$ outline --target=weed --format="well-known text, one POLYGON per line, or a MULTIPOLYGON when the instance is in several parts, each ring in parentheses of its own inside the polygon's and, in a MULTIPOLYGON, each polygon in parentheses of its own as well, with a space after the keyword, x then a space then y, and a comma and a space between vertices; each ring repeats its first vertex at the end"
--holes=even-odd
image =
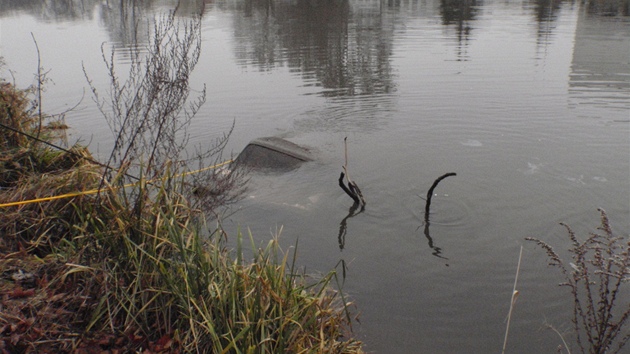
POLYGON ((584 353, 620 353, 630 338, 627 322, 630 315, 630 300, 627 283, 630 279, 630 255, 629 250, 630 242, 627 237, 615 236, 610 226, 609 220, 604 210, 600 209, 601 223, 597 232, 592 232, 584 241, 580 242, 572 229, 567 224, 562 224, 566 229, 572 246, 569 250, 572 261, 567 264, 549 244, 537 238, 525 238, 534 242, 546 251, 551 265, 561 270, 564 280, 560 285, 569 288, 573 299, 573 314, 572 318, 578 347, 584 353))

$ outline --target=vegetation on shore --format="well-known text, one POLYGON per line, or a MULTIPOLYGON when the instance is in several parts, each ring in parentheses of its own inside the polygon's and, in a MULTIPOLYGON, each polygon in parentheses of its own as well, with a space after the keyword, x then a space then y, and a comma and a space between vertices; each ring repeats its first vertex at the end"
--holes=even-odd
MULTIPOLYGON (((0 255, 2 310, 0 314, 0 352, 92 352, 104 350, 123 352, 241 352, 264 353, 289 352, 328 352, 361 353, 361 342, 345 338, 350 328, 347 305, 331 286, 336 274, 332 272, 309 285, 306 276, 295 270, 295 260, 280 250, 276 239, 259 249, 251 239, 252 249, 258 249, 250 261, 241 249, 231 252, 225 248, 225 236, 220 229, 204 238, 199 210, 193 208, 183 192, 184 178, 171 174, 171 178, 157 180, 153 184, 140 183, 124 191, 108 184, 100 193, 2 208, 0 215, 0 255), (124 195, 144 195, 140 208, 130 208, 124 195)), ((98 188, 103 168, 71 153, 57 151, 11 131, 0 130, 2 165, 0 172, 0 203, 30 199, 98 188)), ((26 93, 4 83, 0 92, 0 121, 28 134, 37 128, 36 121, 25 111, 26 93)), ((72 151, 90 157, 86 149, 75 146, 72 151)))
MULTIPOLYGON (((113 61, 105 60, 111 80, 111 102, 103 102, 93 86, 94 97, 117 138, 107 166, 94 163, 87 148, 75 145, 65 152, 28 137, 37 135, 44 141, 52 139, 53 129, 45 129, 27 90, 20 90, 8 83, 0 82, 0 123, 12 129, 0 129, 0 204, 90 190, 99 192, 0 208, 0 353, 90 353, 99 352, 186 353, 362 353, 362 343, 351 337, 350 303, 334 287, 337 275, 334 270, 315 280, 297 270, 295 257, 280 249, 276 238, 261 246, 249 235, 253 256, 242 249, 243 235, 236 235, 239 245, 235 251, 226 247, 227 234, 219 227, 207 227, 207 216, 219 221, 217 209, 237 198, 243 182, 241 172, 203 168, 194 176, 186 173, 191 161, 179 158, 185 146, 185 126, 203 102, 203 95, 188 103, 188 76, 198 58, 198 23, 179 28, 171 15, 156 22, 147 56, 135 56, 128 81, 117 77, 113 61)), ((219 159, 224 139, 207 152, 197 156, 200 163, 209 158, 219 159)))

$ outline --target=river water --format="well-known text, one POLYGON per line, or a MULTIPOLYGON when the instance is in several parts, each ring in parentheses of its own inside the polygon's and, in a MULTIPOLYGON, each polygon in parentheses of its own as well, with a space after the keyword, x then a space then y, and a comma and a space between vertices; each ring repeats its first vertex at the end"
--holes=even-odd
MULTIPOLYGON (((250 231, 260 243, 277 234, 287 251, 297 243, 298 263, 310 274, 323 274, 343 260, 346 265, 344 288, 361 313, 354 334, 365 342, 367 351, 379 353, 488 353, 501 351, 520 248, 524 250, 517 287, 520 295, 512 316, 507 353, 553 353, 562 340, 543 325, 548 322, 570 338, 571 298, 566 290, 555 285, 562 279, 555 269, 548 267, 544 253, 523 238, 536 236, 563 250, 570 246, 561 222, 569 223, 581 237, 599 225, 598 207, 606 210, 618 235, 627 235, 630 228, 630 6, 627 0, 577 1, 516 1, 450 0, 392 1, 345 0, 219 1, 183 1, 177 13, 182 17, 202 14, 202 54, 191 83, 197 90, 207 84, 208 98, 191 127, 191 144, 208 144, 235 125, 227 150, 237 153, 251 140, 263 136, 279 136, 312 149, 318 160, 287 173, 253 173, 247 194, 223 225, 232 233, 250 231), (344 137, 348 142, 348 168, 367 200, 365 212, 351 210, 352 201, 336 184, 344 159, 344 137), (428 225, 424 213, 426 193, 436 178, 448 172, 458 173, 441 181, 434 193, 428 225)), ((105 157, 114 137, 90 97, 83 67, 97 86, 108 84, 101 51, 117 50, 116 61, 124 68, 128 47, 146 42, 147 20, 174 7, 173 1, 91 1, 1 1, 0 6, 0 54, 6 62, 1 75, 24 87, 32 83, 37 67, 36 38, 44 68, 49 71, 42 109, 55 114, 80 104, 65 115, 70 142, 89 143, 96 156, 105 157)))

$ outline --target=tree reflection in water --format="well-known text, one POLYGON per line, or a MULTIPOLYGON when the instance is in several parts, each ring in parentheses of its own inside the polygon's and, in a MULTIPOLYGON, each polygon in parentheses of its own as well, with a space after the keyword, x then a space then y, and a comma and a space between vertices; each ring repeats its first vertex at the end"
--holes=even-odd
POLYGON ((480 0, 440 0, 439 9, 443 25, 449 27, 454 25, 457 34, 456 36, 458 44, 457 47, 457 53, 458 61, 467 61, 467 48, 471 37, 472 23, 475 19, 480 5, 484 2, 480 0))
POLYGON ((249 0, 236 5, 242 16, 234 16, 236 55, 241 64, 257 66, 261 72, 284 66, 301 75, 308 85, 315 85, 323 88, 320 94, 327 97, 370 95, 388 93, 394 89, 393 72, 390 59, 393 52, 393 40, 396 23, 395 16, 389 16, 386 10, 378 7, 352 7, 349 1, 299 1, 277 2, 249 0))

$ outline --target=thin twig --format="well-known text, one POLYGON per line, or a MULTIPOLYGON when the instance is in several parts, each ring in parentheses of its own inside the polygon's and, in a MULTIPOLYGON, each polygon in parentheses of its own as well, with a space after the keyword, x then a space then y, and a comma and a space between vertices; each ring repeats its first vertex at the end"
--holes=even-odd
POLYGON ((347 169, 348 163, 348 156, 347 141, 347 137, 345 137, 344 140, 344 156, 345 158, 343 167, 349 186, 352 182, 352 181, 349 174, 347 169))
POLYGON ((42 82, 43 84, 41 69, 41 57, 39 48, 36 39, 31 31, 31 35, 34 42, 37 53, 37 61, 38 59, 37 66, 38 64, 37 71, 37 90, 38 110, 39 124, 37 134, 37 138, 39 138, 41 131, 43 117, 42 114, 42 82))
POLYGON ((564 338, 564 337, 555 327, 550 324, 547 324, 546 322, 545 326, 553 331, 559 336, 562 341, 564 345, 564 349, 566 350, 568 354, 571 354, 571 352, 567 343, 564 338))
POLYGON ((515 303, 519 293, 516 289, 517 285, 518 277, 521 263, 523 247, 521 245, 516 273, 511 300, 510 308, 508 313, 506 330, 505 335, 503 346, 502 353, 503 354, 505 353, 510 325, 510 322, 513 309, 515 303))

